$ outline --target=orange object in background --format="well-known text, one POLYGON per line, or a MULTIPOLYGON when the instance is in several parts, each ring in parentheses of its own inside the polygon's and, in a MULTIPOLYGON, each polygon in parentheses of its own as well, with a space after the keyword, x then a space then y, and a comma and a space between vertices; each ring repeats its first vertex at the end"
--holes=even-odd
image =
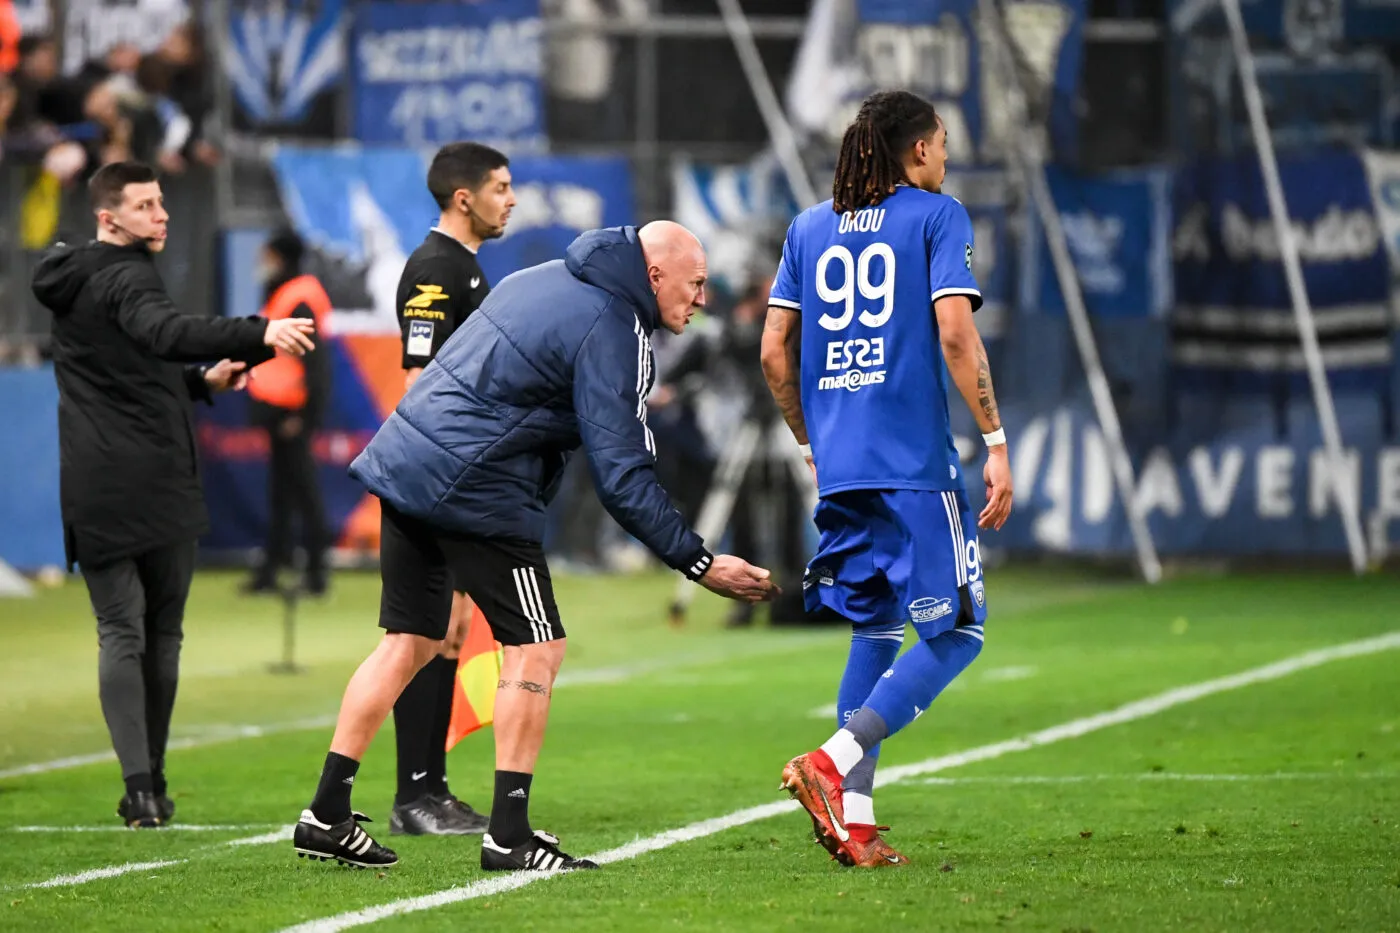
POLYGON ((459 658, 450 723, 445 747, 449 751, 460 739, 493 722, 494 704, 502 661, 502 648, 494 639, 489 624, 479 608, 474 607, 467 634, 459 658))

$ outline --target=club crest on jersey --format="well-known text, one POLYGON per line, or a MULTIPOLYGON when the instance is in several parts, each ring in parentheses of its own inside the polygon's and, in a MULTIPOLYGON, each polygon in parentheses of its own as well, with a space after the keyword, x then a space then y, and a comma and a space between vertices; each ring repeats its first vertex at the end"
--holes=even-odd
POLYGON ((937 599, 930 597, 923 597, 908 604, 912 622, 917 623, 933 622, 953 612, 951 599, 947 598, 937 599))
POLYGON ((985 589, 983 581, 979 580, 975 580, 970 585, 970 591, 973 598, 979 608, 985 608, 985 589))

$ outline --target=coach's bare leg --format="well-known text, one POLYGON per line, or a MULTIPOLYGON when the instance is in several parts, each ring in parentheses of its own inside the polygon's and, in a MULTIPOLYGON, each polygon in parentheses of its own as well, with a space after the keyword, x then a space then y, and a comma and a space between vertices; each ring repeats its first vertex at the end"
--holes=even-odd
POLYGON ((503 647, 503 659, 496 699, 493 725, 496 741, 496 766, 499 771, 533 773, 546 728, 553 685, 564 657, 567 638, 542 643, 503 647))
POLYGON ((405 633, 387 632, 379 645, 361 664, 347 685, 330 750, 357 761, 361 759, 375 735, 388 716, 402 691, 419 670, 439 652, 442 641, 405 633))
POLYGON ((442 657, 454 660, 458 658, 466 638, 474 609, 474 604, 468 595, 462 592, 455 592, 453 596, 451 614, 447 633, 442 643, 439 653, 442 657))

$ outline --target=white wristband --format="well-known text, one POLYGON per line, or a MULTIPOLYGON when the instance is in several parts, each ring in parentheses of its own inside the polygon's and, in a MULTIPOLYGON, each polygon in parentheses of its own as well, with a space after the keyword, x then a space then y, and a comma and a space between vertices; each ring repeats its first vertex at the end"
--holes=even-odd
POLYGON ((982 437, 987 447, 992 447, 1006 444, 1006 437, 1004 428, 1000 428, 989 434, 983 434, 982 437))
POLYGON ((800 444, 798 450, 805 459, 810 460, 813 458, 811 444, 800 444))

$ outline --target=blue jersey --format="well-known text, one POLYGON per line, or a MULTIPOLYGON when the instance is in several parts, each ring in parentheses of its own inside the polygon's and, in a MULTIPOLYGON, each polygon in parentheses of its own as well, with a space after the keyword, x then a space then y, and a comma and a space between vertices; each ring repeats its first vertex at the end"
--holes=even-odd
POLYGON ((963 487, 948 417, 946 372, 932 302, 949 295, 967 295, 976 311, 982 301, 972 270, 973 233, 966 209, 954 198, 903 185, 876 207, 836 215, 829 200, 804 211, 790 226, 768 304, 801 312, 801 399, 822 496, 853 489, 955 490, 963 487))

